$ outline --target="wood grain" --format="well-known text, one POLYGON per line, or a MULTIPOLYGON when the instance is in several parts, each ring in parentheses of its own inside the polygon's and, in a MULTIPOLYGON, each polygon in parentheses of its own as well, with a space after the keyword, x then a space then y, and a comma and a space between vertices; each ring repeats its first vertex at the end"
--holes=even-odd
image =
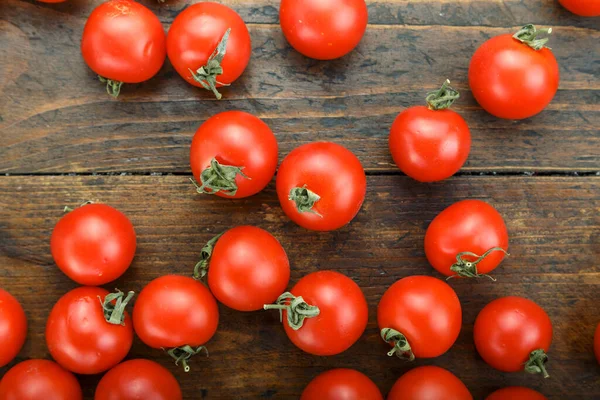
MULTIPOLYGON (((193 360, 193 370, 187 375, 173 367, 165 355, 136 342, 129 357, 149 357, 170 368, 180 381, 187 399, 297 399, 304 386, 318 373, 333 367, 354 367, 367 373, 386 394, 395 380, 411 367, 385 355, 386 347, 377 337, 376 304, 387 287, 399 278, 414 274, 436 275, 424 257, 422 242, 427 225, 438 212, 455 201, 466 198, 478 198, 492 203, 504 216, 509 230, 511 254, 493 274, 499 281, 451 281, 462 302, 464 325, 457 344, 445 355, 435 360, 418 361, 415 365, 435 364, 450 369, 465 382, 478 400, 497 388, 509 385, 524 385, 537 389, 551 399, 596 399, 600 397, 600 369, 592 354, 592 333, 600 318, 597 305, 600 300, 600 220, 599 177, 459 177, 434 185, 419 184, 402 176, 371 176, 368 180, 368 195, 363 209, 350 225, 334 233, 312 233, 296 226, 282 214, 272 184, 263 192, 246 200, 235 201, 196 195, 186 176, 53 176, 49 177, 4 177, 0 179, 0 266, 0 287, 6 287, 23 302, 30 324, 28 340, 17 361, 32 357, 49 357, 43 338, 45 321, 52 305, 63 293, 76 286, 53 265, 49 250, 49 235, 65 204, 74 205, 89 199, 104 201, 124 211, 133 222, 139 239, 136 260, 123 278, 106 287, 139 290, 152 279, 167 273, 189 274, 204 242, 220 231, 241 224, 254 224, 272 232, 287 250, 292 266, 292 283, 311 271, 334 268, 358 281, 369 303, 370 316, 367 331, 351 349, 336 357, 315 357, 302 353, 289 342, 274 312, 238 313, 221 306, 221 321, 218 333, 209 343, 210 358, 193 360), (486 365, 477 354, 472 343, 472 325, 479 310, 490 300, 507 295, 521 295, 533 299, 548 312, 556 329, 550 353, 550 379, 497 372, 486 365)), ((82 377, 81 381, 90 399, 98 377, 82 377)))

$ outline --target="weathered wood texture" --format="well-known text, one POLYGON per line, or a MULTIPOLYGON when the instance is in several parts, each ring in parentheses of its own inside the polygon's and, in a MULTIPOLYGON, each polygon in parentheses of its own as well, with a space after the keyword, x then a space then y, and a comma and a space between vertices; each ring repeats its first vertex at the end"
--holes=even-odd
MULTIPOLYGON (((387 151, 388 130, 397 113, 410 105, 422 104, 426 92, 438 87, 445 78, 450 78, 463 95, 455 108, 470 124, 474 145, 464 171, 592 171, 600 169, 600 85, 599 74, 600 35, 597 19, 575 18, 553 1, 476 1, 472 0, 436 1, 376 1, 369 4, 371 25, 357 50, 340 60, 325 62, 310 60, 293 51, 284 39, 277 22, 277 0, 226 1, 239 12, 249 24, 253 42, 253 58, 243 77, 224 91, 225 100, 215 101, 208 92, 190 86, 181 79, 167 61, 158 76, 146 83, 124 87, 120 100, 113 101, 82 60, 79 49, 81 33, 87 16, 100 1, 74 0, 57 6, 14 0, 0 2, 2 40, 0 44, 0 140, 0 172, 16 174, 29 173, 104 172, 189 172, 188 150, 194 130, 210 116, 224 110, 242 109, 265 119, 277 135, 282 157, 299 144, 318 139, 334 140, 356 152, 368 170, 397 171, 387 151), (527 21, 556 26, 551 45, 561 68, 561 85, 555 99, 542 114, 522 122, 498 120, 479 108, 468 90, 467 77, 469 58, 481 42, 498 33, 512 32, 527 21)), ((152 0, 143 2, 158 14, 166 28, 187 2, 179 1, 161 5, 152 0)))
MULTIPOLYGON (((179 379, 187 399, 297 399, 304 386, 318 373, 333 367, 352 367, 366 372, 385 393, 409 365, 384 355, 388 348, 379 340, 376 324, 376 304, 386 288, 398 279, 413 274, 436 275, 424 257, 422 242, 427 225, 436 214, 451 203, 464 198, 479 198, 494 204, 505 218, 511 237, 511 254, 494 273, 498 282, 456 280, 451 282, 462 302, 464 323, 458 342, 446 355, 434 360, 417 361, 415 365, 435 364, 450 369, 466 383, 477 400, 499 387, 516 384, 537 388, 550 399, 600 399, 600 369, 592 353, 593 329, 600 320, 598 311, 600 275, 600 200, 598 196, 599 177, 536 178, 520 177, 460 177, 441 184, 423 185, 401 176, 369 176, 367 198, 363 208, 351 225, 332 233, 308 232, 286 219, 277 202, 273 184, 254 198, 238 201, 196 195, 186 176, 124 176, 64 177, 5 177, 0 180, 0 208, 2 248, 0 286, 9 288, 23 303, 30 322, 29 338, 18 359, 49 356, 42 334, 50 308, 61 295, 76 285, 54 267, 49 250, 49 236, 65 204, 74 205, 88 199, 100 200, 122 209, 135 224, 139 246, 133 265, 121 279, 106 287, 139 290, 152 279, 167 273, 190 274, 203 243, 219 231, 241 224, 254 224, 272 232, 287 250, 292 266, 292 283, 311 271, 334 268, 358 281, 369 303, 369 323, 366 332, 351 349, 335 357, 312 357, 295 348, 288 340, 274 312, 237 313, 220 306, 221 322, 216 336, 209 342, 210 358, 194 360, 192 373, 186 374, 176 369, 165 355, 136 342, 129 357, 150 357, 169 367, 179 379), (521 295, 533 299, 548 312, 556 328, 550 354, 551 379, 499 372, 486 365, 477 354, 472 343, 472 325, 479 310, 491 300, 504 295, 521 295)), ((91 396, 97 377, 82 377, 86 393, 91 396)))

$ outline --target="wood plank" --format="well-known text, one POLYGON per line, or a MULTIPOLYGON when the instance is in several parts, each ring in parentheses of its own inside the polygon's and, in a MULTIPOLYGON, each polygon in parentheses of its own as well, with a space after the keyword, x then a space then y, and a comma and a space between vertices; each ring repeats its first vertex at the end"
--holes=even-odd
MULTIPOLYGON (((472 129, 473 149, 465 171, 597 171, 600 165, 600 108, 600 84, 597 67, 600 50, 600 32, 580 24, 557 28, 551 45, 561 66, 561 86, 555 99, 542 114, 522 122, 497 120, 480 109, 468 91, 467 76, 469 57, 483 40, 500 33, 514 31, 516 27, 371 25, 359 49, 347 57, 331 62, 320 62, 304 58, 290 49, 276 24, 250 25, 254 46, 251 64, 241 79, 225 91, 226 100, 218 102, 210 98, 210 94, 187 85, 167 63, 158 76, 146 83, 125 88, 120 101, 112 101, 80 58, 79 43, 85 17, 95 2, 78 2, 57 6, 48 6, 13 0, 0 3, 2 39, 0 43, 0 141, 0 172, 13 174, 82 172, 188 172, 188 149, 194 130, 209 116, 228 109, 239 109, 251 112, 266 120, 277 134, 282 157, 299 144, 315 140, 334 140, 354 150, 368 170, 395 171, 387 150, 387 132, 397 113, 410 105, 422 104, 425 93, 437 87, 447 76, 464 95, 454 108, 465 117, 472 129)), ((440 4, 459 15, 460 6, 479 16, 488 4, 537 10, 537 5, 517 5, 516 1, 488 2, 458 0, 440 4)), ((227 2, 246 11, 243 16, 264 15, 274 1, 243 2, 239 0, 227 2)), ((407 9, 422 7, 432 13, 436 7, 424 0, 412 3, 387 1, 373 4, 407 9)), ((160 7, 165 26, 174 18, 166 10, 184 3, 160 7)))
MULTIPOLYGON (((0 181, 0 287, 7 288, 23 302, 30 322, 29 338, 18 360, 34 357, 49 357, 42 332, 52 303, 75 285, 54 267, 49 251, 49 235, 65 204, 74 205, 88 199, 105 201, 125 212, 132 220, 138 234, 139 248, 133 265, 123 278, 108 286, 139 291, 149 280, 167 273, 189 274, 204 242, 219 231, 241 224, 255 224, 272 232, 287 250, 293 270, 292 283, 311 271, 334 268, 358 281, 368 299, 370 315, 367 331, 351 349, 336 357, 315 357, 302 353, 289 342, 274 313, 236 313, 221 306, 221 324, 215 337, 208 345, 212 355, 207 359, 194 361, 193 370, 187 375, 173 367, 162 352, 149 350, 137 340, 130 357, 150 357, 169 367, 179 379, 187 398, 226 399, 296 399, 310 379, 326 369, 337 367, 358 368, 372 378, 385 393, 408 366, 385 356, 386 347, 377 336, 376 305, 384 290, 397 279, 412 274, 436 275, 424 257, 422 244, 426 226, 437 213, 451 203, 464 198, 479 198, 494 204, 506 219, 511 241, 511 256, 494 272, 497 282, 451 281, 463 304, 464 325, 457 343, 443 358, 419 361, 414 365, 440 365, 453 371, 470 387, 475 399, 481 399, 498 387, 524 384, 541 391, 550 399, 596 399, 600 397, 600 369, 592 353, 592 333, 600 318, 598 311, 600 275, 600 200, 598 194, 600 177, 461 177, 442 184, 423 185, 401 176, 369 176, 367 202, 353 223, 334 233, 313 233, 297 227, 284 216, 277 203, 273 184, 255 197, 238 201, 196 195, 186 176, 55 176, 47 177, 3 177, 0 181), (490 368, 476 354, 472 341, 472 325, 479 310, 492 299, 510 294, 529 297, 546 309, 555 326, 549 369, 553 377, 544 381, 537 377, 501 373, 490 368)), ((90 397, 98 377, 81 378, 90 397)))

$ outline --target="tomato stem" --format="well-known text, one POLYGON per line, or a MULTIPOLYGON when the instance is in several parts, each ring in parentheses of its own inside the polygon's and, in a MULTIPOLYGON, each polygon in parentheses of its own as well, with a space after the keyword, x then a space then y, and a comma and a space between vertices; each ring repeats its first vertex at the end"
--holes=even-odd
POLYGON ((541 373, 545 379, 550 376, 547 371, 544 364, 548 361, 548 357, 546 353, 543 349, 538 349, 531 352, 529 359, 525 364, 524 370, 528 373, 534 374, 541 373))
POLYGON ((123 299, 124 293, 118 289, 114 289, 117 291, 109 294, 102 300, 99 295, 98 298, 103 308, 104 315, 107 322, 116 325, 124 325, 125 313, 125 308, 134 295, 134 291, 129 291, 126 297, 123 299))
POLYGON ((408 361, 412 361, 416 358, 407 339, 405 335, 398 331, 391 328, 383 328, 380 333, 381 336, 384 341, 389 344, 393 344, 393 348, 386 354, 389 356, 395 355, 399 358, 408 361))
POLYGON ((106 83, 106 89, 108 94, 113 97, 116 98, 119 96, 121 87, 123 84, 123 82, 108 79, 101 76, 98 76, 99 80, 104 83, 106 83))
POLYGON ((210 258, 211 258, 214 247, 219 238, 225 233, 223 232, 210 239, 201 250, 201 258, 199 262, 195 265, 193 275, 193 279, 200 280, 204 278, 208 272, 210 258))
POLYGON ((319 315, 321 310, 316 306, 310 305, 303 300, 302 296, 295 297, 291 292, 285 292, 277 299, 275 304, 266 304, 263 306, 264 310, 276 309, 279 310, 280 318, 281 322, 283 319, 283 311, 286 310, 288 326, 295 330, 299 330, 302 326, 305 319, 314 317, 319 315))
POLYGON ((441 110, 449 108, 460 96, 459 92, 450 86, 450 82, 447 78, 439 89, 428 93, 426 97, 426 101, 429 109, 434 110, 441 110))
POLYGON ((229 196, 233 196, 237 193, 238 187, 236 183, 236 176, 240 175, 245 178, 251 180, 251 179, 242 172, 243 166, 241 167, 220 164, 214 157, 210 163, 209 167, 202 171, 200 177, 201 185, 198 185, 192 178, 191 181, 195 186, 198 193, 205 194, 215 194, 219 192, 229 196))
POLYGON ((306 212, 313 213, 321 217, 323 216, 312 209, 315 203, 320 200, 320 196, 305 187, 307 186, 305 185, 301 187, 295 187, 291 189, 289 194, 288 199, 294 201, 296 205, 298 212, 306 212))
POLYGON ((217 81, 217 76, 223 74, 223 69, 221 65, 226 52, 227 43, 231 32, 231 28, 228 28, 216 48, 208 59, 207 64, 199 68, 196 72, 190 71, 194 80, 202 85, 202 87, 213 92, 217 99, 221 99, 222 95, 218 91, 216 87, 217 84, 224 86, 230 86, 228 85, 217 81))
POLYGON ((457 261, 449 269, 457 274, 447 278, 447 280, 458 277, 469 278, 475 278, 486 277, 496 282, 496 279, 489 275, 485 274, 479 274, 477 270, 477 264, 484 260, 491 252, 500 251, 509 256, 510 254, 500 247, 493 247, 488 250, 481 256, 471 252, 462 252, 457 254, 456 259, 457 261), (465 256, 476 257, 476 261, 469 261, 464 258, 465 256))
POLYGON ((541 29, 537 30, 533 24, 527 24, 512 36, 521 42, 526 44, 535 50, 540 50, 546 46, 544 45, 548 42, 549 38, 536 39, 540 33, 548 35, 552 33, 552 28, 541 29))
MULTIPOLYGON (((78 206, 77 207, 77 208, 82 207, 89 204, 93 204, 94 202, 90 200, 84 202, 78 206)), ((63 210, 64 213, 66 213, 70 212, 74 210, 75 209, 68 206, 65 206, 63 210)))
POLYGON ((184 346, 173 348, 165 351, 175 360, 175 365, 179 365, 180 361, 185 372, 189 372, 190 368, 187 362, 190 358, 202 351, 206 352, 207 357, 209 356, 208 349, 204 346, 200 346, 194 349, 194 348, 188 345, 184 345, 184 346))

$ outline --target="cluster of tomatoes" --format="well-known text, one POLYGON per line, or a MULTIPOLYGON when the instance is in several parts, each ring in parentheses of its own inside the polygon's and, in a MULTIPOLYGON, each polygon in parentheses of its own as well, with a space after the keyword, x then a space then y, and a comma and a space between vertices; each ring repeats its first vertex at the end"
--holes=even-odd
MULTIPOLYGON (((304 276, 287 292, 291 268, 284 248, 268 231, 252 226, 238 226, 214 237, 201 250, 201 258, 188 276, 166 275, 149 282, 138 295, 131 317, 125 309, 135 293, 110 292, 97 286, 114 281, 129 268, 136 251, 136 233, 128 217, 108 205, 87 203, 67 212, 56 224, 51 237, 51 253, 58 267, 80 286, 61 297, 51 310, 46 327, 46 343, 54 361, 27 360, 11 368, 0 382, 0 399, 39 399, 51 392, 56 399, 81 400, 81 389, 73 374, 97 374, 107 371, 96 388, 95 400, 148 398, 177 400, 183 397, 178 382, 168 370, 153 361, 139 359, 122 362, 131 348, 134 333, 148 346, 163 350, 188 372, 191 357, 208 351, 205 346, 216 332, 219 320, 217 301, 237 311, 278 310, 288 338, 306 353, 322 356, 339 354, 354 344, 365 331, 369 312, 362 290, 352 279, 336 271, 318 271, 304 276)), ((189 6, 175 18, 166 36, 158 19, 149 9, 131 0, 110 0, 94 9, 85 26, 81 47, 84 60, 101 78, 110 94, 117 97, 123 83, 143 82, 158 73, 167 55, 178 73, 193 85, 212 91, 220 99, 218 88, 233 83, 244 71, 252 54, 249 31, 238 13, 221 4, 204 2, 189 6)), ((358 157, 342 146, 328 142, 314 142, 293 149, 279 165, 275 188, 284 213, 297 224, 310 230, 331 231, 347 225, 359 211, 366 195, 366 176, 358 157)), ((513 35, 501 35, 486 41, 472 56, 468 80, 475 98, 484 109, 499 118, 522 119, 539 113, 550 103, 559 85, 558 66, 541 33, 550 33, 527 25, 513 35)), ((264 122, 249 113, 230 111, 214 115, 198 128, 191 144, 190 161, 197 192, 228 198, 244 198, 260 192, 274 177, 278 161, 277 137, 264 122)), ((428 276, 408 276, 394 283, 382 296, 376 313, 381 337, 392 349, 386 354, 408 360, 437 357, 451 349, 463 325, 460 299, 447 282, 428 276)), ((389 142, 393 159, 403 172, 421 182, 439 181, 456 174, 468 157, 471 142, 468 125, 461 116, 447 108, 460 96, 446 81, 439 90, 427 94, 425 106, 414 106, 400 113, 391 128, 389 142)), ((488 274, 501 263, 508 250, 508 233, 502 216, 490 205, 478 200, 463 200, 445 209, 431 223, 425 235, 425 253, 432 267, 449 278, 493 278, 488 274)), ((480 355, 490 366, 505 372, 524 371, 548 377, 545 365, 552 338, 552 322, 540 306, 523 297, 502 297, 483 307, 474 324, 474 343, 480 355)), ((363 0, 281 0, 280 13, 281 29, 292 46, 306 56, 323 60, 342 57, 359 44, 367 25, 367 9, 363 0), (332 22, 342 12, 345 24, 332 22)), ((467 400, 473 398, 463 382, 444 368, 430 366, 413 369, 399 378, 389 394, 388 400, 467 400)), ((383 399, 378 387, 367 377, 354 369, 334 369, 317 376, 303 391, 302 400, 353 399, 372 400, 383 399)), ((0 290, 0 366, 6 365, 18 354, 26 338, 27 322, 20 303, 6 291, 0 290)), ((523 387, 510 387, 494 392, 487 400, 544 399, 543 395, 523 387)), ((592 2, 560 0, 569 9, 581 14, 600 14, 592 2)), ((595 337, 596 355, 600 363, 600 325, 595 337)))

